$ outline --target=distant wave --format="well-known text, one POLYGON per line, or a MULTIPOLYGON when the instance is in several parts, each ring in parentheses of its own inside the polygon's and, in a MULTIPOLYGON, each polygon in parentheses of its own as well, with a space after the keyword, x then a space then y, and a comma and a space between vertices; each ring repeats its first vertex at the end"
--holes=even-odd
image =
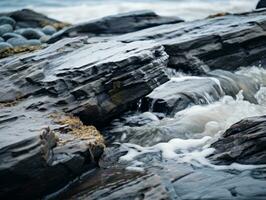
POLYGON ((51 17, 61 20, 73 23, 81 22, 90 19, 98 18, 107 15, 136 10, 148 9, 153 10, 162 15, 167 15, 178 16, 188 20, 203 18, 209 15, 221 12, 239 12, 248 11, 254 9, 257 2, 257 0, 178 0, 180 1, 160 0, 134 0, 123 1, 113 0, 93 0, 89 1, 85 0, 77 0, 73 1, 68 0, 64 1, 54 0, 49 0, 42 3, 44 1, 36 0, 26 0, 22 1, 14 0, 1 0, 0 5, 0 11, 13 9, 18 9, 24 7, 28 7, 48 15, 51 17))

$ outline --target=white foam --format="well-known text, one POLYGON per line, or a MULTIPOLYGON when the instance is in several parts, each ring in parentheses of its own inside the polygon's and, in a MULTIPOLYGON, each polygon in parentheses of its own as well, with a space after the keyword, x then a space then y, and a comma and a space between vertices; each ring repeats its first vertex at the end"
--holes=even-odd
MULTIPOLYGON (((201 134, 204 136, 199 139, 185 139, 175 138, 165 143, 161 143, 148 147, 144 147, 134 144, 127 143, 123 144, 128 150, 128 153, 120 158, 121 160, 128 161, 132 161, 142 154, 151 153, 160 153, 165 160, 174 160, 179 163, 189 163, 198 166, 207 166, 218 170, 231 169, 244 170, 265 167, 265 165, 242 165, 235 163, 228 166, 220 166, 211 164, 206 157, 212 153, 215 149, 209 148, 210 144, 217 139, 217 137, 233 124, 244 118, 255 116, 266 115, 266 108, 264 104, 260 105, 254 104, 243 100, 243 96, 241 92, 237 95, 236 100, 229 96, 226 96, 219 101, 205 106, 199 105, 193 106, 176 114, 175 118, 166 118, 159 122, 166 125, 169 119, 169 121, 175 120, 182 124, 182 129, 201 134)), ((265 97, 266 93, 266 89, 264 87, 258 92, 265 97)))

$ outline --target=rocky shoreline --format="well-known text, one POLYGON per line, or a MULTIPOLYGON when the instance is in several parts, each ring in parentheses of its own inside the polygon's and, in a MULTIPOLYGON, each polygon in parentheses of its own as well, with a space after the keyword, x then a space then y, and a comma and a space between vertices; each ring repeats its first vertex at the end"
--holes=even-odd
MULTIPOLYGON (((226 170, 218 171, 212 168, 201 168, 185 163, 164 163, 159 155, 145 156, 141 159, 157 161, 140 172, 126 170, 128 164, 119 163, 120 157, 126 154, 129 150, 111 142, 130 143, 143 146, 153 146, 160 142, 167 142, 175 138, 189 139, 184 124, 182 120, 163 121, 168 117, 175 118, 177 113, 193 106, 209 105, 218 101, 227 96, 237 99, 240 91, 244 100, 255 105, 259 103, 255 95, 265 86, 255 78, 235 73, 238 68, 254 65, 265 67, 266 51, 266 10, 262 9, 246 13, 236 14, 223 14, 196 21, 186 22, 177 17, 162 17, 151 11, 140 11, 121 14, 76 25, 72 25, 52 19, 30 10, 23 10, 0 14, 0 80, 2 88, 0 92, 0 159, 0 199, 7 199, 61 199, 87 199, 205 199, 262 199, 266 198, 265 167, 248 171, 226 170), (172 79, 172 74, 178 71, 190 75, 180 80, 172 79), (139 117, 123 118, 127 111, 143 113, 139 117), (246 188, 252 188, 249 194, 246 188), (148 111, 158 115, 147 114, 148 111), (127 138, 122 136, 127 132, 127 138)), ((254 165, 266 165, 265 138, 265 116, 261 116, 245 119, 232 126, 215 141, 210 146, 216 150, 207 158, 215 165, 230 165, 235 163, 254 165)))

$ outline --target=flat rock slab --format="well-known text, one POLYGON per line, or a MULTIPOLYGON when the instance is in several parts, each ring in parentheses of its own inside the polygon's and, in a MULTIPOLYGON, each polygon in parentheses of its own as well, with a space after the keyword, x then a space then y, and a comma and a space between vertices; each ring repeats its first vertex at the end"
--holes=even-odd
POLYGON ((68 38, 51 45, 47 48, 36 52, 0 60, 0 73, 2 88, 0 102, 7 102, 31 96, 47 96, 46 102, 43 102, 42 109, 49 109, 52 107, 60 107, 60 109, 79 116, 84 122, 96 125, 106 122, 129 108, 131 104, 146 95, 159 85, 169 80, 167 76, 164 72, 168 59, 163 47, 149 42, 134 42, 127 44, 115 41, 104 41, 96 43, 88 43, 86 38, 68 38))
POLYGON ((215 148, 216 151, 214 153, 210 158, 217 164, 230 164, 235 162, 243 164, 252 164, 256 165, 261 164, 266 164, 266 152, 265 148, 266 142, 266 119, 265 115, 260 117, 256 117, 244 119, 237 123, 231 126, 222 136, 218 141, 212 144, 211 147, 215 148))
POLYGON ((118 37, 120 41, 129 42, 143 40, 153 40, 165 46, 166 51, 170 58, 168 66, 188 72, 194 73, 198 73, 202 71, 202 66, 214 69, 234 70, 240 66, 247 66, 251 64, 265 59, 266 29, 266 10, 259 10, 250 13, 232 14, 211 18, 176 24, 164 25, 142 30, 137 32, 126 34, 118 37))
POLYGON ((197 168, 193 169, 191 166, 183 164, 177 164, 170 166, 168 163, 168 166, 163 165, 152 168, 144 172, 137 172, 111 168, 97 171, 82 180, 78 186, 74 186, 72 190, 59 197, 65 199, 139 199, 160 199, 183 200, 210 200, 208 199, 223 200, 227 199, 246 200, 250 199, 263 200, 266 196, 265 187, 265 169, 258 169, 241 172, 219 171, 209 168, 197 168))
POLYGON ((95 20, 75 25, 63 30, 52 36, 52 38, 48 41, 51 43, 59 40, 65 37, 71 37, 79 35, 85 35, 85 34, 93 36, 100 35, 113 34, 111 35, 122 34, 132 32, 148 28, 165 24, 170 24, 183 22, 183 20, 177 17, 163 17, 158 15, 152 11, 146 10, 141 11, 136 11, 125 13, 115 15, 102 18, 103 19, 95 20))

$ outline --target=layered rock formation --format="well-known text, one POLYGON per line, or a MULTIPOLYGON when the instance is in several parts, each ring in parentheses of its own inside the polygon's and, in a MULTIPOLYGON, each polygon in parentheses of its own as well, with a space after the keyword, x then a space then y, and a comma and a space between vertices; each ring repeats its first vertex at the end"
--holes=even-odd
POLYGON ((211 157, 215 163, 220 164, 229 164, 237 162, 243 164, 266 164, 266 151, 265 147, 266 141, 266 127, 265 129, 266 121, 266 116, 256 117, 245 119, 231 126, 222 136, 218 141, 212 144, 212 147, 216 149, 215 153, 211 157))
MULTIPOLYGON (((253 12, 205 19, 184 23, 178 18, 161 17, 151 12, 128 13, 73 26, 55 34, 46 48, 34 52, 15 55, 0 60, 0 81, 1 85, 0 98, 0 129, 3 138, 0 143, 0 157, 3 161, 0 165, 0 197, 4 199, 11 197, 18 198, 39 198, 63 187, 70 181, 77 182, 81 174, 97 166, 99 158, 104 149, 104 139, 92 125, 102 128, 109 122, 130 109, 135 109, 139 100, 143 98, 147 101, 145 110, 153 109, 171 116, 190 105, 211 103, 218 100, 225 94, 235 96, 242 89, 244 98, 253 103, 257 103, 254 95, 259 89, 259 84, 242 76, 223 71, 207 71, 213 69, 234 70, 241 66, 247 66, 253 63, 264 63, 266 48, 266 11, 260 10, 253 12), (165 72, 166 66, 191 73, 205 76, 192 81, 171 82, 165 72)), ((158 172, 136 173, 109 171, 116 180, 99 180, 103 172, 91 177, 85 197, 113 199, 120 198, 140 198, 153 199, 154 195, 163 199, 219 199, 245 195, 246 197, 265 196, 265 182, 256 178, 244 177, 240 174, 231 175, 224 172, 219 173, 205 169, 196 170, 189 167, 187 172, 183 165, 180 170, 185 169, 185 173, 164 176, 158 172), (246 195, 245 190, 247 181, 251 181, 249 186, 257 185, 256 194, 246 195), (94 183, 94 176, 99 176, 94 183), (197 189, 200 185, 202 194, 197 189), (237 185, 240 179, 241 184, 237 185)), ((229 164, 233 162, 246 163, 264 163, 263 136, 263 118, 254 122, 242 122, 227 133, 212 146, 216 148, 215 159, 229 164), (256 146, 250 141, 257 141, 263 145, 256 146), (239 130, 248 134, 239 134, 239 130)), ((128 137, 123 141, 134 142, 143 145, 153 145, 159 142, 166 142, 175 137, 188 138, 187 130, 191 124, 183 119, 164 124, 163 120, 146 127, 134 127, 128 131, 128 137)), ((56 26, 58 22, 30 11, 25 10, 8 14, 23 28, 26 24, 41 28, 45 25, 56 26)), ((136 124, 142 126, 158 120, 163 116, 144 114, 138 119, 127 123, 136 124)), ((75 198, 81 196, 75 193, 68 193, 75 198)), ((119 129, 117 134, 124 133, 124 129, 119 129)), ((11 35, 5 35, 5 40, 11 35)))

